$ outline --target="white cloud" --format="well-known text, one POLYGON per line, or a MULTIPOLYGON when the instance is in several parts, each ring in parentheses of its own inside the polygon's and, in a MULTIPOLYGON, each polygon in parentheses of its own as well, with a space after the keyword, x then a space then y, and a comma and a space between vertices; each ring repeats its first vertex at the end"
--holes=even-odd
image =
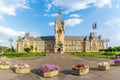
POLYGON ((117 4, 116 7, 117 10, 119 8, 119 4, 117 4))
POLYGON ((45 11, 49 12, 52 6, 53 5, 49 3, 47 6, 47 10, 45 11))
POLYGON ((103 6, 108 5, 110 8, 112 5, 111 0, 96 0, 94 4, 96 4, 94 5, 100 8, 105 7, 103 6))
MULTIPOLYGON (((83 20, 84 19, 75 18, 71 18, 73 19, 68 19, 63 22, 65 22, 65 26, 72 27, 73 27, 80 24, 83 20)), ((54 26, 54 22, 50 22, 49 25, 50 26, 54 26)))
POLYGON ((71 27, 73 27, 79 24, 84 20, 82 19, 77 18, 73 18, 71 19, 65 20, 65 25, 71 27))
POLYGON ((30 35, 31 36, 36 37, 40 36, 40 34, 35 32, 31 32, 30 35))
POLYGON ((50 22, 49 25, 50 26, 54 26, 54 22, 50 22))
MULTIPOLYGON (((34 16, 38 16, 39 17, 43 16, 39 14, 35 14, 34 16)), ((43 15, 44 16, 44 15, 43 15)))
POLYGON ((111 19, 105 22, 105 26, 106 26, 105 30, 108 30, 103 32, 105 36, 109 38, 110 40, 111 46, 117 45, 119 44, 120 46, 120 43, 117 42, 120 42, 120 18, 113 18, 115 19, 111 19), (114 44, 115 45, 113 45, 113 44, 114 44))
POLYGON ((116 18, 114 19, 108 20, 105 24, 112 27, 119 27, 120 29, 120 18, 116 18))
POLYGON ((16 11, 19 9, 26 9, 30 8, 27 6, 28 0, 0 0, 0 15, 2 16, 6 15, 10 15, 15 16, 16 15, 16 11))
POLYGON ((60 8, 65 9, 65 13, 73 12, 74 11, 88 8, 89 7, 94 5, 100 8, 106 6, 104 5, 109 6, 111 6, 111 0, 76 0, 78 1, 74 0, 53 0, 53 2, 51 2, 52 5, 58 7, 62 7, 60 8), (91 4, 93 5, 90 5, 91 4))
POLYGON ((58 15, 58 13, 55 13, 50 15, 53 17, 59 16, 58 15))
POLYGON ((45 14, 42 15, 48 17, 50 17, 48 16, 54 17, 58 16, 58 13, 54 13, 49 15, 50 14, 45 13, 45 14))
POLYGON ((2 21, 3 20, 3 16, 1 14, 0 16, 0 21, 2 21))
POLYGON ((43 14, 43 16, 47 16, 48 18, 49 14, 43 14))
POLYGON ((16 31, 8 27, 4 27, 0 26, 0 34, 6 35, 9 36, 22 36, 26 33, 23 31, 16 31))
POLYGON ((45 3, 46 9, 47 7, 46 12, 49 12, 51 9, 54 3, 54 2, 51 1, 53 0, 43 0, 45 3))
POLYGON ((0 38, 0 43, 2 43, 7 42, 5 40, 1 40, 0 38))
POLYGON ((116 18, 114 19, 108 20, 105 24, 108 26, 111 31, 110 32, 112 33, 110 37, 111 37, 112 40, 114 36, 114 39, 119 40, 120 40, 120 18, 116 18))
POLYGON ((81 16, 77 14, 71 14, 70 17, 76 17, 76 18, 81 16))

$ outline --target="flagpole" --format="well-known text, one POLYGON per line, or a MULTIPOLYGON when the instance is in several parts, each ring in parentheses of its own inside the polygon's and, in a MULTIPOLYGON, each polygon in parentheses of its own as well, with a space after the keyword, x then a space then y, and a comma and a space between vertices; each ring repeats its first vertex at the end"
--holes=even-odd
MULTIPOLYGON (((92 27, 94 35, 96 32, 97 24, 95 22, 92 27)), ((96 36, 97 36, 97 35, 96 34, 96 36)))

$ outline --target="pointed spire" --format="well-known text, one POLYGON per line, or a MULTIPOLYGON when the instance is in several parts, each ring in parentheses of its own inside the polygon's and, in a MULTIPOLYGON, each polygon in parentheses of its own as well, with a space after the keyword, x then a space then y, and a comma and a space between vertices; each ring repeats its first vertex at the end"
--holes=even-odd
POLYGON ((61 10, 59 10, 58 15, 57 23, 61 23, 62 21, 62 15, 61 10))
POLYGON ((29 33, 25 33, 25 37, 29 37, 29 33))
POLYGON ((60 8, 58 13, 61 14, 61 10, 60 8))

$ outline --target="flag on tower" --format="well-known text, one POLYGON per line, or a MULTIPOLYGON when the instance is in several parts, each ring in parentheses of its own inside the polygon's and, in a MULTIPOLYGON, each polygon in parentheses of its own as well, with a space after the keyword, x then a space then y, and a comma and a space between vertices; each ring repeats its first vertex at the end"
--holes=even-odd
POLYGON ((93 24, 92 28, 93 28, 94 31, 97 27, 97 24, 95 24, 97 23, 93 24))

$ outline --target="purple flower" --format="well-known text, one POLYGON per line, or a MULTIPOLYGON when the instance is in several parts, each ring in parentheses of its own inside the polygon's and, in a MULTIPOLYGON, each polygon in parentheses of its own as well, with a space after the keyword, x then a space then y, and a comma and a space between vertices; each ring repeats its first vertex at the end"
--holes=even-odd
POLYGON ((19 63, 18 66, 24 66, 28 64, 25 63, 19 63))
POLYGON ((118 59, 113 62, 115 63, 120 63, 120 59, 118 59))
POLYGON ((45 64, 41 66, 37 69, 40 71, 44 73, 47 72, 57 70, 61 69, 56 65, 49 64, 45 64))
POLYGON ((20 63, 13 66, 16 68, 29 68, 30 66, 28 64, 24 63, 20 63))

